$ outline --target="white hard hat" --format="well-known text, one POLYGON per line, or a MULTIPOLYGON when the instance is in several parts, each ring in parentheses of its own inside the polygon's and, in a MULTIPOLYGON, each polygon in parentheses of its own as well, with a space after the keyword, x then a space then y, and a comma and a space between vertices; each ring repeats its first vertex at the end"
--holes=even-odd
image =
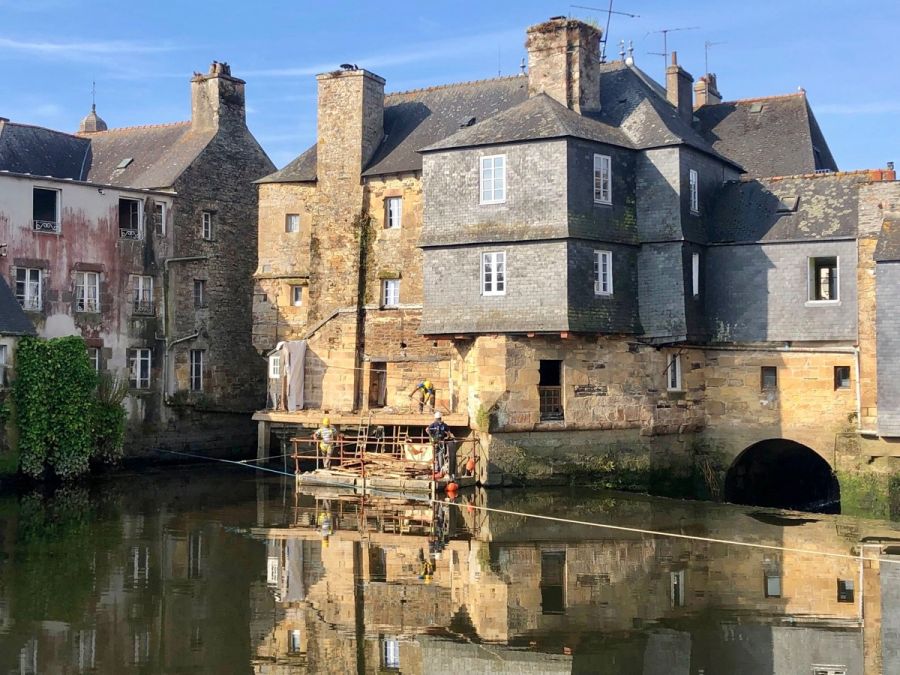
POLYGON ((442 418, 442 414, 440 411, 436 411, 438 412, 435 412, 434 417, 436 419, 440 419, 442 418))

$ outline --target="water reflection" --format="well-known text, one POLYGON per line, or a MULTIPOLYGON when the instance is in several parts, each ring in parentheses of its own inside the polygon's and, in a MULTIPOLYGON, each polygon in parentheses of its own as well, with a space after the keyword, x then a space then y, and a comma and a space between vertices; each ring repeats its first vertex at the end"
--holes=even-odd
POLYGON ((824 674, 900 673, 900 564, 858 561, 859 551, 892 559, 900 536, 892 524, 833 516, 810 516, 610 493, 545 491, 472 492, 440 504, 355 496, 325 491, 295 495, 292 484, 243 472, 192 468, 121 477, 45 495, 30 494, 0 498, 0 673, 162 672, 287 674, 313 672, 358 673, 407 672, 718 674, 807 673, 824 674), (683 538, 526 517, 521 512, 669 533, 683 538), (779 547, 770 549, 721 544, 709 539, 730 539, 779 547), (841 553, 844 557, 814 555, 806 551, 841 553))

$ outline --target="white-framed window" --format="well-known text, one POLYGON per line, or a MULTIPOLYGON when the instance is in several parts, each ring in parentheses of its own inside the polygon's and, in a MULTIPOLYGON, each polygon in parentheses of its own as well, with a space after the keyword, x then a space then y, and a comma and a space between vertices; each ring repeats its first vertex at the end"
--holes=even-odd
POLYGON ((696 299, 700 294, 700 253, 692 253, 692 294, 696 299))
POLYGON ((505 252, 487 252, 482 254, 482 268, 481 272, 482 290, 482 295, 504 295, 506 292, 506 264, 505 252))
POLYGON ((611 157, 606 155, 594 154, 593 159, 593 180, 594 202, 604 204, 612 204, 611 191, 611 157))
POLYGON ((151 349, 129 349, 130 377, 132 388, 139 389, 148 389, 150 386, 151 364, 151 349))
POLYGON ((401 197, 390 197, 385 200, 386 217, 385 222, 385 229, 400 229, 402 222, 402 205, 403 201, 401 197))
POLYGON ((288 632, 288 653, 300 653, 302 648, 301 639, 301 629, 290 629, 288 632))
POLYGON ((506 155, 496 155, 492 156, 485 156, 480 158, 480 204, 488 204, 501 203, 506 201, 506 155))
POLYGON ((155 230, 156 234, 163 236, 166 234, 166 204, 162 202, 156 202, 154 208, 154 212, 155 230))
POLYGON ((100 355, 100 349, 95 347, 88 347, 87 352, 89 360, 95 372, 100 372, 100 366, 101 362, 100 355))
POLYGON ((398 307, 400 300, 400 279, 384 279, 382 282, 382 307, 398 307))
POLYGON ((209 211, 202 211, 201 216, 201 222, 202 238, 205 240, 213 240, 213 213, 209 211))
POLYGON ((291 306, 298 307, 302 305, 303 293, 303 285, 291 285, 290 290, 291 306))
POLYGON ((8 347, 4 344, 0 344, 0 388, 6 387, 7 383, 8 352, 8 347))
POLYGON ((206 280, 200 279, 194 279, 193 293, 194 309, 206 308, 206 280))
POLYGON ((148 275, 133 275, 133 313, 138 314, 150 315, 154 314, 153 277, 148 275))
POLYGON ((671 605, 673 608, 685 606, 685 570, 679 570, 670 572, 670 593, 671 605))
POLYGON ((88 312, 95 313, 100 311, 99 299, 100 281, 100 275, 96 272, 76 272, 75 303, 75 311, 80 312, 88 312))
POLYGON ((32 229, 36 232, 42 232, 58 234, 61 230, 61 191, 54 189, 38 187, 33 187, 33 210, 32 229))
POLYGON ((135 240, 143 238, 143 201, 136 199, 120 198, 118 207, 119 223, 119 235, 121 239, 126 239, 135 240))
POLYGON ((42 309, 42 291, 43 273, 41 269, 35 268, 16 268, 15 296, 25 310, 36 311, 42 309))
POLYGON ((281 375, 281 353, 274 353, 269 356, 269 379, 278 379, 281 375))
POLYGON ((190 351, 190 390, 196 392, 203 391, 204 369, 204 350, 195 349, 190 351))
POLYGON ((399 640, 395 638, 384 638, 382 650, 382 665, 384 669, 391 670, 400 670, 400 657, 399 640))
POLYGON ((300 231, 300 215, 291 213, 292 214, 286 214, 285 219, 285 233, 296 233, 300 231))
POLYGON ((699 213, 699 176, 697 170, 693 169, 689 169, 689 176, 690 198, 690 211, 695 214, 699 213))
POLYGON ((808 262, 808 276, 809 282, 808 301, 818 303, 839 302, 839 259, 836 255, 827 257, 809 257, 808 262))
POLYGON ((668 355, 667 376, 667 389, 670 391, 682 391, 682 368, 681 355, 676 353, 668 355))
POLYGON ((596 295, 612 295, 613 291, 613 281, 612 252, 603 250, 594 250, 594 291, 596 295))

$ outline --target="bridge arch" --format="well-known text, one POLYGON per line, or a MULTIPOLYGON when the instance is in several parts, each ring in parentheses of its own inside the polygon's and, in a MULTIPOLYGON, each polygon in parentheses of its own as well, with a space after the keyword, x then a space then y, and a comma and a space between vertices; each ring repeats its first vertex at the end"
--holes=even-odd
POLYGON ((726 501, 741 504, 832 513, 840 513, 840 487, 831 467, 825 459, 811 448, 798 442, 779 438, 774 438, 760 441, 751 445, 738 455, 727 472, 724 487, 724 497, 726 501))

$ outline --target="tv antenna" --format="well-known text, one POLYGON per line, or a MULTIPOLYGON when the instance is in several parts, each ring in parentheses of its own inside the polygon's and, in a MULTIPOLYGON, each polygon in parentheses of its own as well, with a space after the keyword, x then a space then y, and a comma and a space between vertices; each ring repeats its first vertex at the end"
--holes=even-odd
POLYGON ((640 15, 626 12, 616 11, 612 9, 614 0, 609 0, 609 5, 607 9, 572 4, 568 6, 571 8, 583 9, 600 12, 605 12, 607 16, 605 29, 600 41, 600 62, 605 64, 606 58, 606 48, 608 41, 609 29, 612 15, 624 16, 630 18, 639 18, 640 15))
POLYGON ((664 62, 664 69, 668 64, 668 58, 669 54, 667 46, 667 37, 668 33, 681 31, 696 30, 700 28, 699 26, 691 26, 689 27, 685 27, 667 28, 649 32, 646 35, 661 33, 663 37, 663 52, 647 52, 650 54, 663 56, 664 62))
POLYGON ((724 41, 718 42, 712 42, 708 40, 704 42, 704 74, 709 74, 708 57, 710 47, 726 44, 728 44, 724 41))

